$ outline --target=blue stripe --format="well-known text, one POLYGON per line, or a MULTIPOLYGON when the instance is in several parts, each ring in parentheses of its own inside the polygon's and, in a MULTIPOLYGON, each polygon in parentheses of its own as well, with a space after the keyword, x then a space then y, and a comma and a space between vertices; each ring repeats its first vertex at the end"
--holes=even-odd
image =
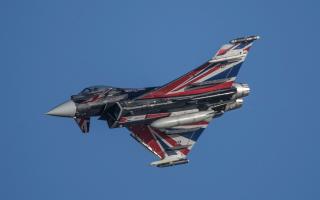
POLYGON ((227 78, 234 77, 238 75, 240 69, 243 62, 242 62, 238 64, 233 67, 227 78))
POLYGON ((201 128, 198 130, 187 133, 182 134, 184 135, 180 135, 186 138, 190 139, 194 141, 197 141, 204 129, 205 128, 201 128))
POLYGON ((170 156, 171 155, 176 155, 176 152, 172 150, 170 150, 170 147, 164 142, 163 142, 161 138, 160 138, 155 134, 154 134, 157 139, 157 140, 164 149, 166 153, 170 156))
POLYGON ((246 42, 242 42, 244 43, 240 43, 236 48, 233 49, 241 49, 248 45, 250 43, 246 42))
POLYGON ((237 76, 238 73, 240 69, 243 62, 240 63, 231 68, 227 69, 216 75, 207 80, 208 81, 217 80, 222 79, 229 78, 237 76))

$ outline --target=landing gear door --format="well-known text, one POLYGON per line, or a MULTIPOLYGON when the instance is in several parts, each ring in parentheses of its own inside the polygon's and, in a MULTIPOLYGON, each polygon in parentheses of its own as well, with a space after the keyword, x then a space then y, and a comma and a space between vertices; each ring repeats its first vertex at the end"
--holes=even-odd
POLYGON ((75 121, 78 125, 82 132, 86 134, 89 132, 90 124, 90 118, 88 117, 75 117, 74 119, 75 121))
POLYGON ((121 105, 118 102, 107 108, 103 114, 103 119, 107 120, 107 122, 110 128, 114 128, 118 127, 118 121, 122 114, 122 112, 123 110, 121 105))

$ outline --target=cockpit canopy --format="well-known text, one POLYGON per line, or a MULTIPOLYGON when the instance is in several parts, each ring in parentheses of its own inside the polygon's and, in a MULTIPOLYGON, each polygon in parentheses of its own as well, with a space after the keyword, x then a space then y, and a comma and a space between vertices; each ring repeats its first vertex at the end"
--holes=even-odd
POLYGON ((83 95, 87 94, 94 93, 96 92, 110 90, 114 88, 110 86, 106 86, 98 85, 99 86, 94 86, 88 87, 84 89, 79 93, 81 94, 85 94, 83 95))
POLYGON ((95 96, 100 95, 99 98, 100 99, 104 98, 105 97, 114 96, 122 94, 124 92, 123 89, 110 86, 105 86, 97 85, 99 86, 94 86, 88 87, 84 89, 79 93, 71 96, 71 100, 72 100, 77 103, 82 103, 86 101, 95 96))

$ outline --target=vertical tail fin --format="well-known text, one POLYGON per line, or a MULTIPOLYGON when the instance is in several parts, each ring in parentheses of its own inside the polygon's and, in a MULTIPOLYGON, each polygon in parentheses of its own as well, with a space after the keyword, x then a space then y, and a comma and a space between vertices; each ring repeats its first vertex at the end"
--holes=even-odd
POLYGON ((229 43, 222 46, 211 60, 208 61, 214 65, 218 65, 219 69, 209 77, 203 81, 215 81, 227 79, 231 79, 233 81, 235 80, 241 67, 241 66, 245 60, 252 45, 255 40, 259 39, 259 36, 251 36, 247 37, 244 37, 235 39, 230 41, 229 43))
POLYGON ((172 97, 177 96, 198 94, 204 92, 209 92, 217 90, 231 87, 237 76, 242 64, 245 60, 250 48, 255 40, 259 39, 259 36, 249 36, 232 40, 228 43, 223 45, 211 59, 202 65, 184 75, 177 79, 138 98, 151 98, 172 97), (201 89, 193 86, 198 86, 198 85, 202 86, 201 89), (209 87, 204 88, 203 85, 207 85, 209 87))

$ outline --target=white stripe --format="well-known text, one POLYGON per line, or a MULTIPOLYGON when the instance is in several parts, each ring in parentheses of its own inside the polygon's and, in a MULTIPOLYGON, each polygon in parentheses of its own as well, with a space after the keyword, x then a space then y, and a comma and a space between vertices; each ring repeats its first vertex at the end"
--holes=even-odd
POLYGON ((156 134, 150 126, 147 126, 147 127, 149 130, 151 134, 160 148, 162 152, 164 152, 166 158, 168 155, 162 146, 159 142, 157 138, 156 138, 154 134, 156 134))

